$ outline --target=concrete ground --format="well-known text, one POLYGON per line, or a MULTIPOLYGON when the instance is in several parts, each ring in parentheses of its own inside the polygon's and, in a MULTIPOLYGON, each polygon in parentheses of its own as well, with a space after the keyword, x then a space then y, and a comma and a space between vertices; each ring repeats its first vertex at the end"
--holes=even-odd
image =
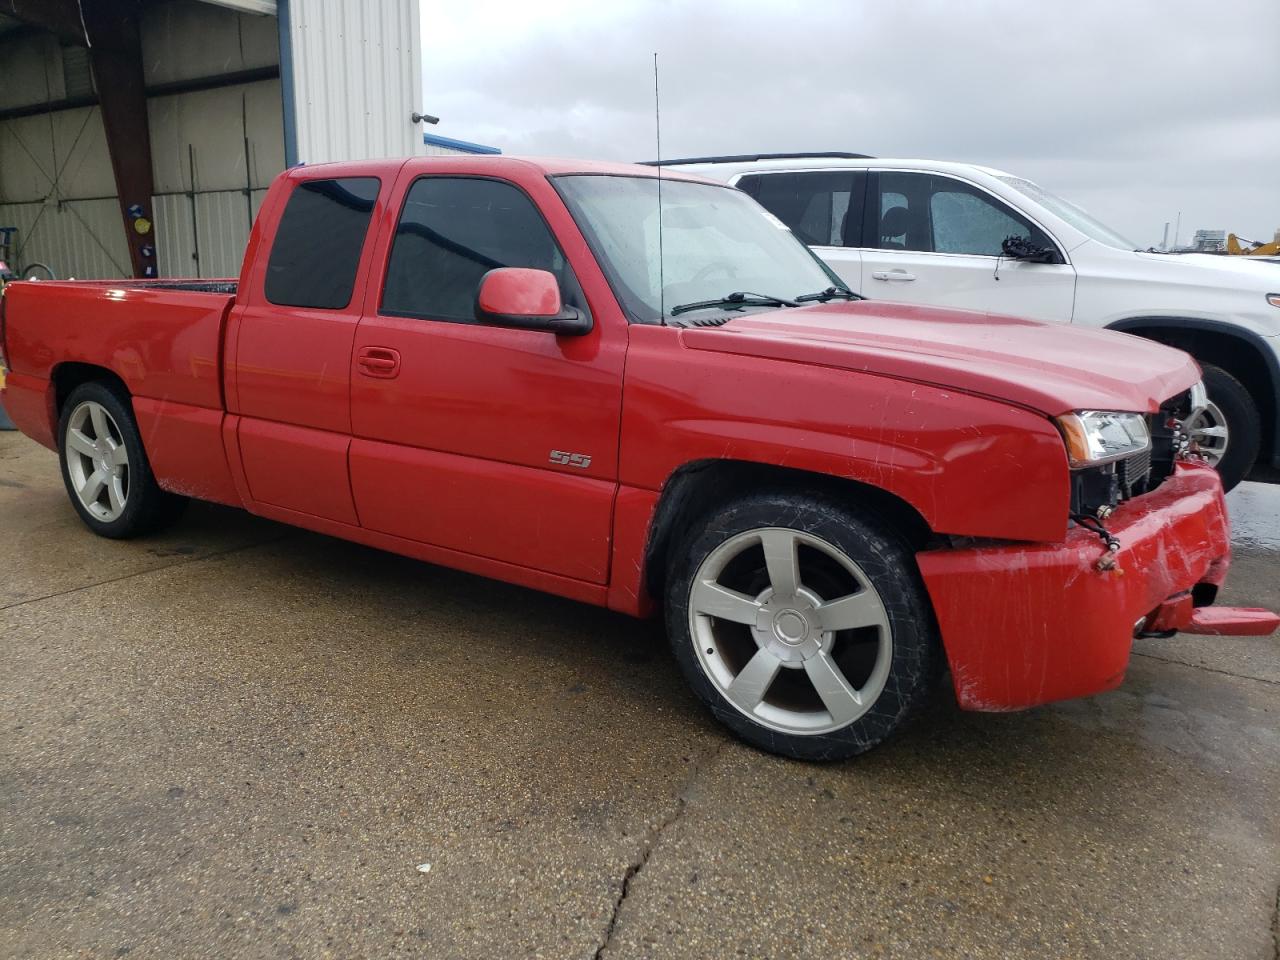
MULTIPOLYGON (((0 723, 0 955, 7 957, 550 957, 1025 957, 1276 958, 1280 844, 1280 657, 1275 640, 1181 638, 1140 642, 1125 686, 1110 694, 1015 715, 969 715, 943 703, 889 745, 855 762, 821 767, 783 761, 730 741, 687 692, 656 628, 581 605, 403 559, 208 506, 196 506, 174 531, 147 541, 112 543, 91 537, 66 503, 53 456, 16 434, 0 434, 0 723)), ((1245 485, 1232 497, 1241 533, 1227 600, 1280 607, 1280 488, 1245 485)))

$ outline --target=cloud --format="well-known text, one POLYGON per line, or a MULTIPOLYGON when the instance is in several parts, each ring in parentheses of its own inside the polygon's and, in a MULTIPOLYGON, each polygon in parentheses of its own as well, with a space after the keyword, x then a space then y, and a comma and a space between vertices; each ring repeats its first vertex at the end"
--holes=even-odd
POLYGON ((670 156, 743 152, 844 149, 896 157, 920 156, 981 162, 1029 177, 1081 204, 1141 244, 1158 242, 1164 223, 1181 211, 1184 237, 1197 227, 1221 228, 1264 239, 1280 226, 1280 111, 1278 107, 1280 4, 1273 0, 1211 4, 1181 0, 1048 4, 1000 0, 788 3, 654 0, 545 0, 540 4, 480 2, 423 6, 426 107, 443 118, 439 133, 497 145, 507 152, 640 160, 654 156, 652 51, 660 53, 663 154, 670 156))

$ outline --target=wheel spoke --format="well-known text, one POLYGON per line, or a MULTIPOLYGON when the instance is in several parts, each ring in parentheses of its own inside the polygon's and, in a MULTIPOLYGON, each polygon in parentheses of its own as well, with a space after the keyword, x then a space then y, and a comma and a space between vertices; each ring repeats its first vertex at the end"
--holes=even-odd
POLYGON ((755 599, 709 580, 696 582, 691 598, 691 604, 697 613, 746 625, 755 625, 761 606, 755 599))
POLYGON ((125 497, 125 493, 123 485, 123 479, 117 475, 111 477, 107 483, 108 496, 111 510, 114 513, 118 513, 123 508, 125 497))
POLYGON ((103 440, 110 437, 110 432, 108 426, 106 413, 103 407, 96 403, 91 403, 89 407, 89 412, 97 440, 103 440))
POLYGON ((797 537, 793 531, 782 529, 770 529, 761 532, 761 541, 765 557, 769 578, 774 594, 778 596, 791 597, 795 595, 801 583, 798 566, 797 537))
POLYGON ((1228 428, 1225 426, 1207 426, 1203 427, 1196 427, 1191 430, 1192 434, 1197 437, 1206 436, 1225 438, 1228 434, 1228 428))
POLYGON ((111 465, 118 467, 128 466, 129 462, 127 448, 125 444, 111 441, 111 449, 108 460, 111 465))
POLYGON ((748 711, 753 710, 763 699, 781 666, 781 661, 773 654, 761 648, 737 675, 726 689, 726 695, 741 708, 748 711))
POLYGON ((89 437, 80 430, 75 428, 70 428, 67 432, 67 444, 77 453, 90 457, 95 457, 97 453, 94 443, 89 437))
POLYGON ((816 617, 823 630, 833 632, 885 624, 885 613, 879 597, 871 589, 862 591, 821 605, 816 611, 816 617))
POLYGON ((95 502, 100 495, 107 479, 106 475, 100 471, 95 470, 86 479, 84 484, 79 491, 82 501, 87 505, 95 502))
POLYGON ((839 668, 824 650, 804 662, 804 669, 823 703, 837 724, 846 723, 856 718, 862 712, 862 699, 858 691, 850 685, 839 668))

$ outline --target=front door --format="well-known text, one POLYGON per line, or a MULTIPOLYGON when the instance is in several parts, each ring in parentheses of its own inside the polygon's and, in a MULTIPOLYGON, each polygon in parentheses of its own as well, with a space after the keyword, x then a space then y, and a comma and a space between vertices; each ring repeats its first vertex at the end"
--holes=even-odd
POLYGON ((588 309, 577 275, 535 204, 521 187, 502 179, 437 175, 417 177, 406 167, 403 203, 379 290, 372 290, 355 338, 351 392, 352 412, 351 483, 362 526, 414 540, 591 583, 607 582, 612 505, 615 491, 626 326, 595 322, 590 334, 575 337, 481 325, 475 321, 475 299, 481 279, 489 269, 510 266, 545 269, 557 274, 565 303, 588 309))
POLYGON ((1001 256, 1003 239, 1016 234, 1052 247, 1053 241, 1037 226, 980 187, 949 176, 910 171, 881 171, 871 173, 864 222, 861 293, 874 299, 992 312, 1048 321, 1069 322, 1072 316, 1076 275, 1059 250, 1059 263, 1016 262, 1001 256))

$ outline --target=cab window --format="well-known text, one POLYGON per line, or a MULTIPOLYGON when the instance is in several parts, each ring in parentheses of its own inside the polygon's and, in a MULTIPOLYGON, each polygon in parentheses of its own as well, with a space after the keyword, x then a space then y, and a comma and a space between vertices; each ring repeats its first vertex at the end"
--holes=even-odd
POLYGON ((279 223, 268 260, 264 291, 267 301, 277 305, 325 309, 344 309, 350 302, 357 269, 380 186, 378 178, 363 177, 301 181, 294 187, 279 223))
POLYGON ((563 303, 586 310, 585 298, 563 254, 542 217, 525 193, 510 183, 492 179, 431 176, 418 179, 409 189, 393 240, 381 304, 382 314, 475 323, 475 300, 483 274, 500 267, 524 267, 550 271, 559 279, 563 303))

